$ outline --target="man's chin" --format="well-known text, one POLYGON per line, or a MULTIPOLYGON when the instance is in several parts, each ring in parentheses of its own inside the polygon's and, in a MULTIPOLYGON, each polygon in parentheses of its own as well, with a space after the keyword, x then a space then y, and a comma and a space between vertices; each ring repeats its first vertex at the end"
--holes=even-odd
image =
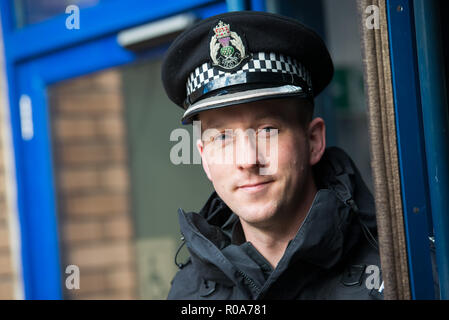
POLYGON ((267 224, 272 220, 275 215, 276 210, 274 205, 272 204, 257 205, 253 204, 248 204, 246 205, 249 210, 242 210, 241 206, 239 209, 234 211, 239 217, 247 223, 254 226, 263 226, 267 224))

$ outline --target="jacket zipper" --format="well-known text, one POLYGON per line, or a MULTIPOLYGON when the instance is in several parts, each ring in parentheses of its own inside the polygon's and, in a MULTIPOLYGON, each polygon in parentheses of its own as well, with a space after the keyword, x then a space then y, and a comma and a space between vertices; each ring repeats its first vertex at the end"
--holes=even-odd
POLYGON ((260 289, 254 281, 242 271, 241 270, 237 270, 237 271, 249 284, 256 292, 256 294, 258 294, 260 293, 260 289))
MULTIPOLYGON (((200 233, 195 230, 192 226, 191 223, 188 218, 187 218, 183 209, 179 208, 178 213, 180 211, 190 228, 192 232, 207 242, 208 242, 214 247, 215 247, 210 241, 210 240, 205 237, 200 233)), ((240 274, 250 285, 256 292, 258 294, 260 293, 260 289, 254 281, 242 271, 237 269, 236 272, 240 274)), ((217 249, 217 253, 221 255, 223 254, 217 249)), ((226 260, 225 256, 222 257, 226 260)))

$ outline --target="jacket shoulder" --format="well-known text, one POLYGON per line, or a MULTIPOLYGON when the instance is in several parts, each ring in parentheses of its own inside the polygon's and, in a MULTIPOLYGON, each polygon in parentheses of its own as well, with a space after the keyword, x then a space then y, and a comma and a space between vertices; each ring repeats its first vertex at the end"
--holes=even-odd
POLYGON ((346 263, 341 273, 336 280, 338 280, 336 284, 334 293, 336 299, 367 300, 383 300, 383 294, 381 289, 382 282, 381 269, 379 252, 365 242, 353 255, 346 263))
POLYGON ((167 300, 189 300, 198 299, 199 286, 200 282, 200 278, 193 264, 189 262, 177 272, 171 283, 171 288, 168 295, 167 300))

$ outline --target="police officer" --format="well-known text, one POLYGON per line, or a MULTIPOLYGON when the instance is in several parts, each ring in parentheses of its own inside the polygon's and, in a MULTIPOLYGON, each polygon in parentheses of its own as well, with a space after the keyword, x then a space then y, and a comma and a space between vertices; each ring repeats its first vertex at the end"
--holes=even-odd
POLYGON ((180 229, 190 254, 188 261, 178 265, 180 269, 172 282, 168 299, 375 299, 383 297, 367 280, 366 266, 380 267, 376 236, 376 224, 373 199, 352 160, 339 148, 326 148, 324 119, 313 117, 313 100, 331 81, 333 74, 332 60, 322 40, 311 30, 295 20, 278 15, 259 12, 230 12, 201 21, 178 36, 166 53, 162 68, 162 80, 169 98, 185 110, 181 121, 187 125, 198 119, 203 135, 197 142, 204 170, 215 190, 199 213, 179 211, 180 229))

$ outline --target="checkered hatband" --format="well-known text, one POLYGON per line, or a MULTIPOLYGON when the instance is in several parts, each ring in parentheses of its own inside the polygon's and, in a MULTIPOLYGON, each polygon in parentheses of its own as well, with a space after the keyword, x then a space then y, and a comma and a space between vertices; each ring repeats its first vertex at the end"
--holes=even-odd
POLYGON ((188 77, 186 86, 187 92, 187 96, 202 88, 210 82, 222 78, 245 73, 281 73, 294 75, 300 78, 307 84, 309 88, 312 88, 311 77, 308 71, 299 63, 296 60, 284 55, 275 53, 268 53, 260 52, 258 53, 253 53, 247 63, 242 66, 242 68, 235 72, 231 73, 223 71, 213 67, 211 63, 207 62, 196 68, 188 77))

